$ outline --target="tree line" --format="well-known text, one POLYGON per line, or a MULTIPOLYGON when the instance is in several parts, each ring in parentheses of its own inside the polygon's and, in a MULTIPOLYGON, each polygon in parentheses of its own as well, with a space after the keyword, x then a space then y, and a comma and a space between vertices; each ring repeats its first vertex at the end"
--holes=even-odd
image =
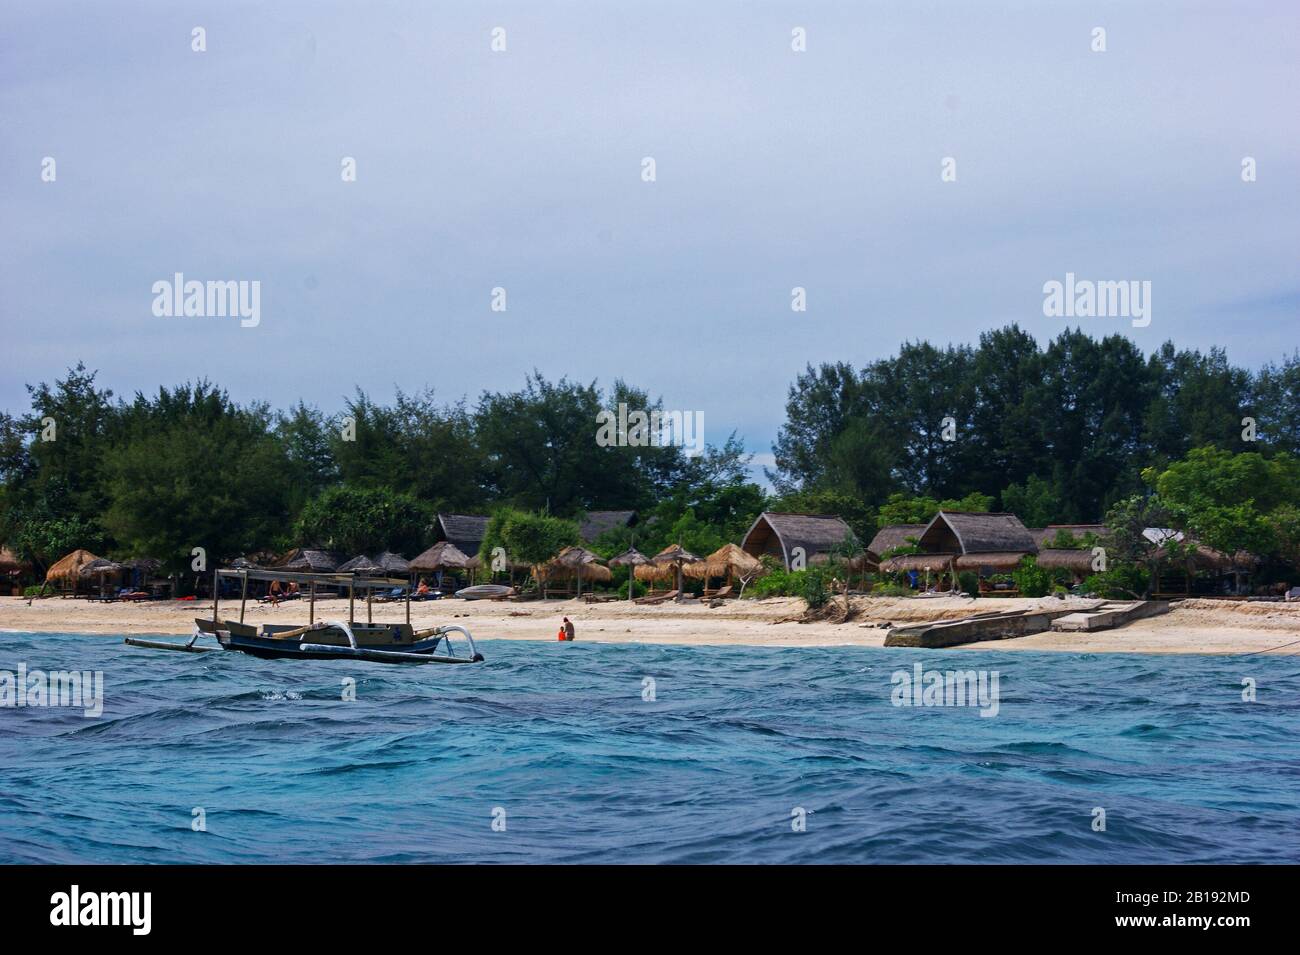
POLYGON ((927 521, 940 507, 1009 510, 1030 526, 1097 521, 1134 502, 1203 536, 1209 545, 1287 554, 1291 516, 1300 498, 1300 355, 1251 371, 1231 365, 1221 349, 1203 353, 1166 344, 1147 357, 1120 334, 1094 339, 1074 329, 1041 346, 1015 325, 983 334, 975 347, 906 343, 897 354, 856 369, 845 362, 809 367, 791 384, 767 492, 752 480, 743 441, 735 434, 693 456, 673 445, 612 445, 594 440, 601 410, 661 408, 647 392, 619 380, 608 388, 532 373, 520 389, 443 403, 428 390, 380 403, 359 389, 335 414, 301 402, 281 411, 260 402, 241 404, 207 380, 117 398, 81 363, 54 382, 28 386, 30 408, 21 414, 0 413, 0 540, 42 569, 76 546, 114 557, 150 556, 183 571, 197 545, 215 561, 298 546, 325 546, 345 556, 391 549, 411 556, 431 543, 436 512, 540 514, 572 520, 593 509, 635 509, 643 522, 600 543, 602 551, 633 544, 648 554, 671 542, 703 554, 740 537, 761 510, 839 514, 865 544, 883 524, 927 521))

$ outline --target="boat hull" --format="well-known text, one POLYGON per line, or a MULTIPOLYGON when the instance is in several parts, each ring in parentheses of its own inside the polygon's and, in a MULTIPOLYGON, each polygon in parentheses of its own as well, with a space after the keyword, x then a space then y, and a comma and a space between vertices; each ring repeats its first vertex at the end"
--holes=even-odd
POLYGON ((319 642, 320 636, 314 633, 301 641, 278 639, 219 631, 216 637, 223 648, 266 659, 315 659, 320 660, 345 659, 389 663, 474 663, 482 660, 438 655, 436 651, 444 638, 440 636, 407 643, 395 643, 383 646, 367 645, 357 646, 324 644, 319 642))

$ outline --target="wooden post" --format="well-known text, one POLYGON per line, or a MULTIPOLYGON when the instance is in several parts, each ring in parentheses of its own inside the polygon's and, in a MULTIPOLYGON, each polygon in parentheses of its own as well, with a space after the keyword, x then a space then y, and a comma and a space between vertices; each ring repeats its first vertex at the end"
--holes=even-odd
POLYGON ((214 623, 218 621, 219 583, 218 571, 214 569, 213 576, 213 619, 214 623))
POLYGON ((247 573, 245 570, 242 576, 241 598, 240 615, 240 623, 244 623, 248 581, 247 573))
POLYGON ((355 574, 349 584, 349 626, 355 623, 354 607, 355 587, 355 574))
POLYGON ((315 580, 312 580, 310 585, 309 598, 309 624, 314 624, 314 603, 316 591, 316 584, 315 580))
POLYGON ((366 596, 367 618, 367 624, 369 625, 373 623, 372 614, 372 605, 371 601, 373 592, 371 589, 367 589, 366 596))

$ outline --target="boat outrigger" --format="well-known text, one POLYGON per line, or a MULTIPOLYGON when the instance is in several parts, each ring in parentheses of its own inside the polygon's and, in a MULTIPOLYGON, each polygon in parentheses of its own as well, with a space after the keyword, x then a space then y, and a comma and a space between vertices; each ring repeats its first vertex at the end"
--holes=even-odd
POLYGON ((196 618, 194 634, 186 644, 127 637, 125 643, 137 647, 188 652, 208 652, 217 648, 197 643, 204 634, 214 636, 220 647, 266 658, 347 659, 389 663, 428 663, 461 664, 483 662, 469 631, 461 626, 444 626, 415 630, 410 621, 410 594, 409 581, 344 573, 311 573, 253 569, 218 569, 214 574, 212 619, 196 618), (309 620, 305 626, 263 623, 260 627, 244 623, 249 581, 295 583, 307 594, 309 620), (373 619, 373 598, 376 590, 403 589, 405 598, 405 621, 401 623, 376 623, 373 619), (348 597, 348 620, 316 620, 317 586, 346 589, 348 597), (224 619, 219 615, 221 579, 240 580, 240 607, 238 620, 224 619), (355 614, 358 590, 365 596, 366 622, 357 622, 355 614), (458 654, 452 644, 451 633, 463 635, 469 654, 458 654))

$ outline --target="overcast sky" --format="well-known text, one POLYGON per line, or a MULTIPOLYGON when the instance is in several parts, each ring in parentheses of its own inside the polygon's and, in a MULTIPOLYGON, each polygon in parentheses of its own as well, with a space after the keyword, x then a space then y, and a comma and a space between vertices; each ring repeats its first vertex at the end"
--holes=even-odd
POLYGON ((1223 345, 1232 360, 1255 368, 1300 344, 1300 109, 1300 3, 1256 2, 635 3, 113 2, 95 0, 0 7, 0 408, 25 409, 24 383, 52 379, 82 359, 119 395, 207 376, 244 401, 313 402, 333 412, 358 383, 381 399, 430 384, 444 400, 520 386, 529 370, 607 384, 622 376, 679 409, 703 411, 709 441, 738 430, 763 463, 781 421, 787 386, 809 361, 870 362, 910 338, 973 343, 981 331, 1016 321, 1045 341, 1068 324, 1131 335, 1141 347, 1223 345), (1070 271, 1080 278, 1151 281, 1152 321, 1044 318, 1042 284, 1070 271), (261 325, 243 329, 236 318, 156 318, 151 286, 177 272, 196 280, 260 280, 261 325), (807 288, 808 311, 791 311, 792 287, 807 288), (357 182, 341 181, 342 157, 356 158, 357 182), (956 158, 957 182, 941 182, 942 158, 956 158), (495 286, 507 290, 506 312, 489 310, 495 286), (1106 53, 1091 51, 1093 27, 1106 29, 1106 53), (807 52, 791 50, 793 28, 806 28, 807 52), (1257 182, 1241 181, 1245 156, 1257 160, 1257 182), (642 181, 642 157, 655 158, 657 181, 642 181), (505 27, 506 52, 489 48, 496 26, 505 27), (42 182, 43 158, 55 158, 57 180, 42 182), (202 26, 208 50, 192 51, 192 28, 202 26))

